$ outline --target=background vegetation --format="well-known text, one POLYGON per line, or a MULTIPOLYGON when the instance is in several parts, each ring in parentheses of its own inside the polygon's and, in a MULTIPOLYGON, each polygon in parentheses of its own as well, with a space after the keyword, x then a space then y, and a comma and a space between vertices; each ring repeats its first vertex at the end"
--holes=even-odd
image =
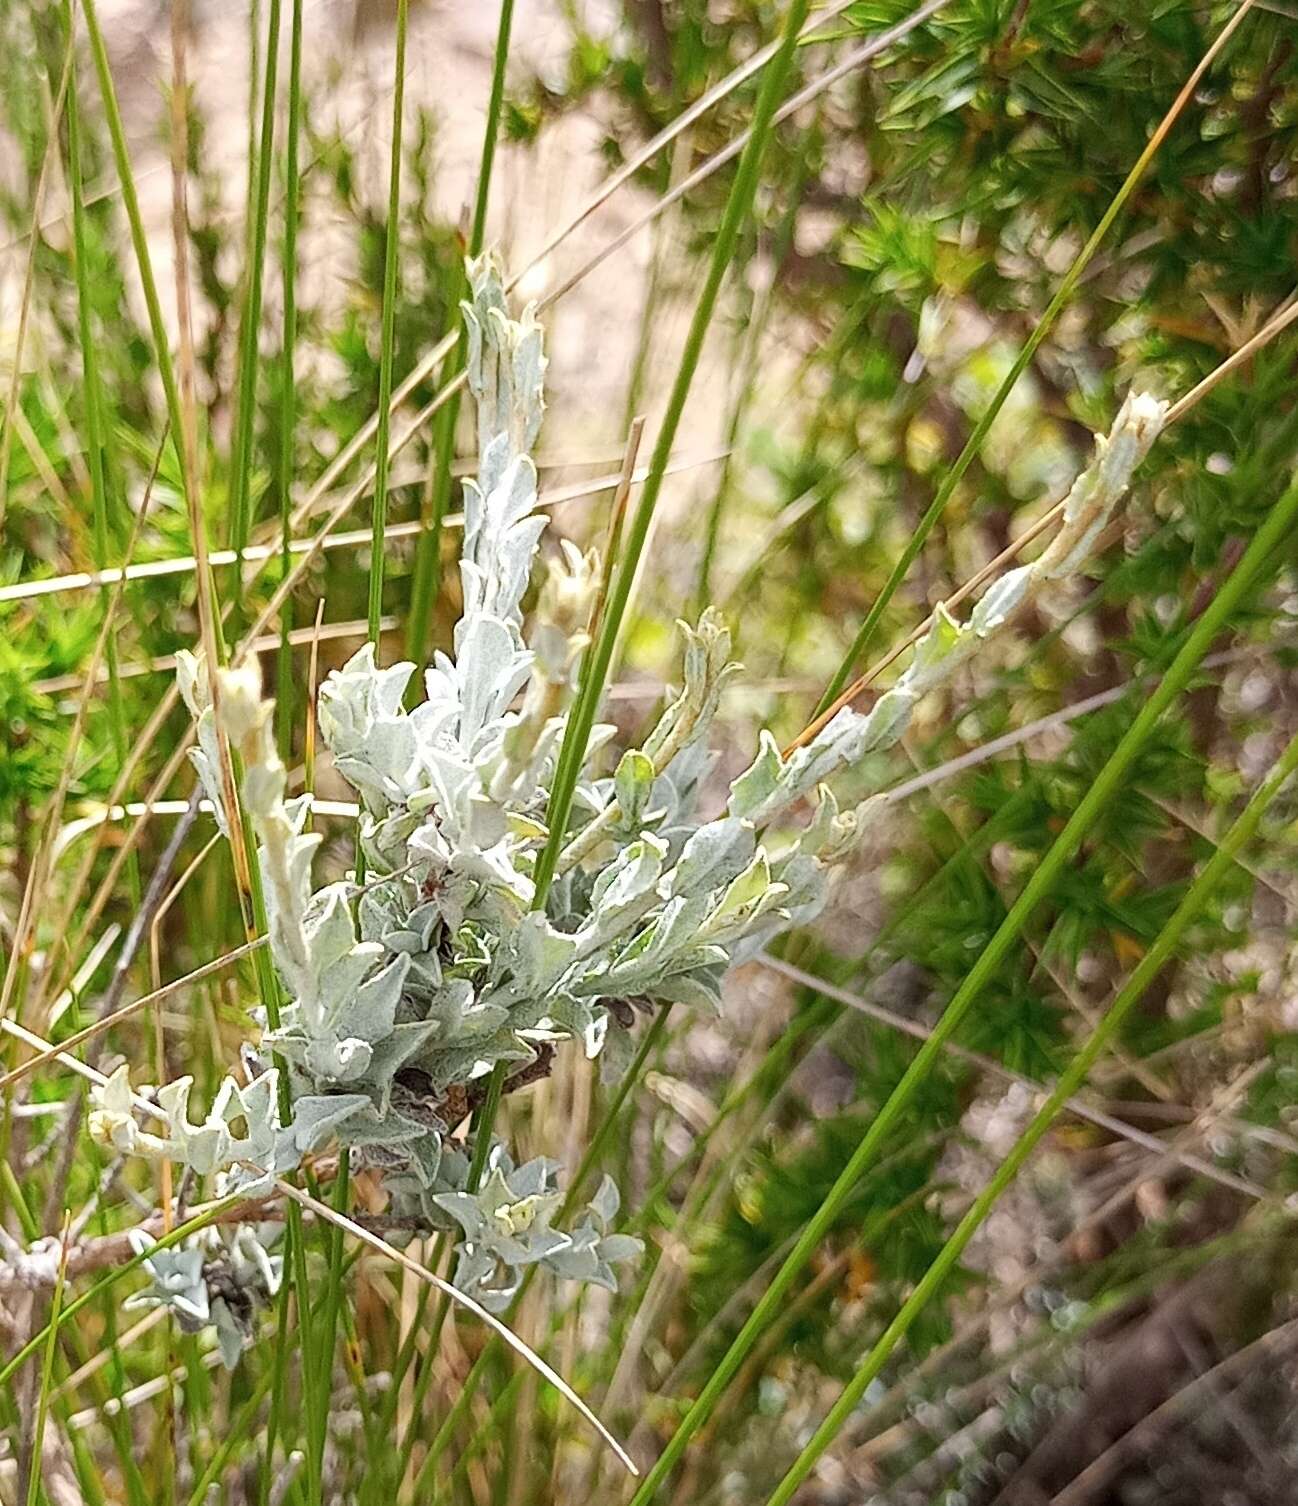
MULTIPOLYGON (((613 1299, 537 1284, 512 1320, 653 1473, 635 1501, 766 1502, 1134 969, 1154 974, 1065 1113, 886 1361, 813 1446, 799 1502, 1284 1502, 1298 1464, 1292 1214, 1298 1045, 1292 948, 1296 810, 1284 791, 1184 930, 1166 927, 1295 731, 1293 534, 1278 525, 1298 450, 1291 309, 1298 247, 1298 18, 1285 4, 1203 0, 860 0, 815 11, 780 95, 797 104, 772 131, 687 402, 623 639, 609 715, 629 731, 650 722, 671 663, 672 619, 721 605, 749 673, 726 698, 736 774, 759 724, 794 738, 832 680, 871 668, 1048 511, 1132 388, 1191 400, 1159 442, 1088 580, 1056 591, 1024 629, 922 707, 903 749, 867 773, 893 797, 820 924, 733 976, 721 1020, 675 1009, 621 1096, 572 1061, 506 1107, 517 1142, 575 1165, 595 1137, 648 1253, 613 1299), (732 1341, 873 1125, 885 1136, 756 1342, 732 1341), (894 1123, 878 1115, 976 962, 982 990, 894 1123), (1106 771, 1163 676, 1185 683, 1116 784, 1106 771), (1013 905, 1097 789, 1095 816, 1028 915, 1013 905), (1256 571, 1245 548, 1268 525, 1280 531, 1256 571)), ((454 476, 472 445, 447 390, 466 244, 493 241, 548 325, 552 363, 542 480, 561 536, 602 543, 630 420, 643 413, 651 450, 738 169, 724 150, 750 126, 786 6, 700 0, 482 7, 254 2, 251 12, 30 0, 4 5, 4 353, 0 368, 0 821, 4 1071, 167 982, 180 986, 69 1055, 211 1087, 234 1062, 256 991, 250 958, 189 977, 245 940, 229 859, 194 810, 169 657, 198 638, 197 592, 208 566, 231 644, 254 634, 296 785, 341 793, 315 748, 308 689, 363 641, 377 577, 385 660, 444 646, 458 611, 454 476), (181 444, 192 379, 198 423, 191 456, 181 444)), ((308 1221, 307 1290, 228 1375, 205 1344, 120 1306, 138 1280, 121 1237, 167 1195, 135 1166, 105 1160, 82 1134, 81 1079, 65 1058, 4 1082, 0 1309, 4 1340, 0 1498, 9 1501, 627 1501, 637 1488, 562 1399, 461 1316, 438 1325, 418 1277, 308 1221)), ((341 872, 350 826, 336 817, 321 862, 341 872)))

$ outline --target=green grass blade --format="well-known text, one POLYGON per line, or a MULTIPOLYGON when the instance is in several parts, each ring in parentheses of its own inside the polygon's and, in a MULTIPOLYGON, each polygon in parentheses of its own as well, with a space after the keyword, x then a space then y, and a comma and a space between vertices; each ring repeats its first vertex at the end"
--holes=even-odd
POLYGON ((1196 920, 1248 841, 1254 836, 1264 813, 1298 765, 1298 737, 1294 738, 1219 844, 1215 852, 1040 1109, 973 1204, 864 1361, 769 1500, 766 1506, 786 1506, 860 1401, 918 1315, 939 1290, 970 1241, 1068 1101, 1084 1083, 1089 1072, 1176 949, 1190 924, 1196 920))
MULTIPOLYGON (((127 220, 167 409, 171 442, 179 449, 184 428, 174 366, 171 357, 168 333, 162 310, 124 129, 102 32, 98 19, 96 0, 80 0, 95 68, 127 220)), ((188 484, 181 467, 182 486, 188 484)))
MULTIPOLYGON (((297 397, 295 370, 297 335, 297 241, 300 212, 299 142, 301 126, 302 89, 301 82, 303 0, 292 0, 287 116, 285 146, 285 199, 283 253, 283 315, 280 413, 279 490, 282 570, 286 576, 291 568, 292 502, 297 397)), ((281 635, 276 689, 277 745, 283 763, 291 767, 292 740, 297 710, 290 635, 294 624, 292 594, 285 597, 281 614, 281 635)))
POLYGON ((375 473, 372 509, 372 536, 368 599, 368 631, 370 640, 377 645, 381 622, 389 459, 390 414, 400 219, 400 195, 408 0, 398 0, 396 28, 389 191, 385 249, 375 473))
POLYGON ((1119 788, 1139 753, 1149 742, 1163 714, 1189 683, 1202 659, 1268 563, 1275 564, 1277 551, 1298 517, 1298 483, 1276 503, 1242 557, 1196 623, 1157 688, 1153 690, 1061 832, 1034 870, 1002 923, 956 991, 925 1045, 920 1048, 898 1085, 877 1114, 830 1191, 634 1497, 630 1506, 646 1506, 715 1406, 748 1352, 779 1310, 790 1288, 833 1224, 852 1189, 900 1121, 943 1048, 1008 953, 1024 927, 1119 788))
MULTIPOLYGON (((106 476, 106 442, 103 396, 97 344, 92 324, 82 158, 81 127, 75 55, 75 11, 68 0, 66 19, 70 50, 65 111, 67 128, 68 186, 72 212, 74 274, 77 288, 77 319, 81 349, 86 428, 87 462, 91 485, 95 563, 101 571, 109 565, 108 491, 106 476)), ((108 676, 108 707, 113 749, 119 768, 125 760, 129 739, 121 687, 116 634, 110 634, 104 649, 108 676)), ((141 897, 138 858, 133 852, 127 867, 127 881, 132 901, 137 906, 141 897)), ((100 591, 101 610, 108 612, 111 595, 107 585, 100 591)))
POLYGON ((61 1255, 51 1303, 46 1345, 33 1436, 31 1456, 28 1465, 26 1500, 27 1506, 35 1506, 39 1496, 42 1477, 43 1445, 53 1383, 54 1364, 57 1351, 57 1333, 67 1273, 68 1241, 68 1217, 64 1214, 61 1255))
MULTIPOLYGON (((251 523, 251 470, 259 356, 259 340, 273 147, 281 8, 281 0, 269 0, 264 68, 260 140, 256 156, 255 195, 251 208, 252 220, 239 339, 239 363, 235 391, 235 413, 230 471, 229 532, 230 545, 240 556, 248 540, 251 523)), ((241 561, 235 572, 236 583, 242 581, 241 561)))
POLYGON ((493 74, 486 118, 469 247, 470 256, 480 254, 483 244, 489 195, 502 109, 506 69, 510 45, 515 0, 502 0, 493 64, 493 74))

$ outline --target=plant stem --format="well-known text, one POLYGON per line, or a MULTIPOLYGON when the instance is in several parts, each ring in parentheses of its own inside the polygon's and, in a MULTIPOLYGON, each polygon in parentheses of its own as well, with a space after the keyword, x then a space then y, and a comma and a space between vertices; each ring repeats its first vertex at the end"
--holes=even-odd
MULTIPOLYGON (((81 344, 88 466, 91 484, 96 566, 102 571, 109 565, 108 493, 106 475, 106 450, 102 384, 92 318, 82 163, 81 128, 75 58, 75 19, 72 3, 68 0, 67 21, 70 54, 65 109, 67 125, 68 185, 72 211, 74 273, 76 278, 78 331, 81 344)), ((104 651, 109 683, 109 708, 114 753, 120 769, 129 743, 120 681, 116 634, 110 634, 104 651)), ((139 859, 133 853, 127 871, 132 904, 138 908, 140 897, 139 859)), ((100 591, 101 611, 108 611, 111 594, 106 584, 100 591)))
POLYGON ((252 515, 251 476, 265 254, 273 147, 281 7, 281 0, 269 0, 264 65, 260 140, 256 157, 255 194, 251 207, 252 219, 244 302, 240 320, 239 364, 235 392, 236 405, 231 457, 229 539, 239 558, 234 579, 242 581, 242 552, 248 541, 252 515))
MULTIPOLYGON (((404 118, 405 59, 408 22, 408 0, 397 0, 390 168, 385 248, 374 489, 372 507, 372 535, 368 598, 368 635, 377 648, 381 624, 389 459, 390 416, 400 223, 401 154, 404 118)), ((364 881, 358 866, 358 881, 364 881)))
MULTIPOLYGON (((279 483, 282 570, 286 576, 291 568, 292 502, 296 417, 295 353, 297 337, 297 304, 296 297, 297 239, 300 209, 299 145, 301 112, 302 0, 292 0, 288 102, 285 147, 285 195, 283 257, 283 313, 280 424, 279 483)), ((293 729, 296 723, 296 700, 291 639, 294 616, 292 595, 286 596, 282 608, 276 703, 278 752, 287 767, 291 761, 293 729)))

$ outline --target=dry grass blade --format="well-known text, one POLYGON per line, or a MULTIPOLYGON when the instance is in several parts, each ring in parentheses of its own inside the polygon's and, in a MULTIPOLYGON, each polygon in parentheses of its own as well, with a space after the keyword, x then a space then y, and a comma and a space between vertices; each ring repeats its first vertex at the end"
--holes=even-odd
MULTIPOLYGON (((118 666, 118 675, 120 679, 137 678, 148 674, 173 672, 176 665, 176 654, 164 654, 144 661, 129 661, 118 666)), ((349 621, 325 624, 318 633, 319 641, 339 641, 364 635, 368 627, 364 620, 356 619, 349 621)), ((81 677, 68 675, 35 682, 33 688, 36 693, 54 695, 77 687, 81 677)), ((277 651, 280 647, 279 635, 264 635, 251 644, 250 651, 260 655, 277 651)), ((288 635, 291 646, 309 646, 317 640, 316 628, 295 629, 288 635)), ((384 618, 382 625, 385 631, 397 626, 399 620, 394 614, 384 618)), ((98 676, 99 684, 107 679, 107 671, 101 666, 98 676)))
POLYGON ((68 1053, 123 1021, 248 956, 265 944, 266 938, 260 937, 200 966, 184 976, 138 998, 69 1036, 56 1047, 51 1046, 0 1077, 1 1092, 49 1061, 65 1059, 68 1053))
MULTIPOLYGON (((60 834, 61 850, 70 846, 79 838, 106 825, 129 818, 141 823, 155 816, 182 815, 188 808, 188 801, 178 800, 150 799, 111 806, 105 805, 93 813, 65 826, 60 834)), ((315 814, 348 818, 356 818, 359 808, 355 802, 318 800, 313 802, 312 809, 315 814)), ((202 802, 199 809, 210 814, 210 804, 202 802)))
MULTIPOLYGON (((538 266, 618 190, 717 104, 769 63, 778 51, 778 39, 758 49, 743 63, 677 115, 667 126, 636 152, 593 193, 559 231, 553 233, 508 285, 511 289, 538 266)), ((806 22, 799 36, 799 44, 805 46, 820 40, 813 33, 848 10, 855 0, 834 0, 806 22)))
MULTIPOLYGON (((94 571, 79 571, 0 587, 0 604, 28 601, 47 595, 88 590, 125 581, 132 582, 194 572, 198 562, 193 554, 94 571)), ((619 471, 548 489, 537 505, 551 507, 601 494, 620 483, 623 474, 619 471)), ((289 553, 300 555, 313 551, 358 547, 372 542, 369 528, 329 533, 321 543, 317 534, 293 539, 289 553)), ((674 475, 723 461, 728 451, 716 448, 697 455, 682 454, 672 458, 667 474, 674 475)), ((247 546, 243 552, 244 562, 262 562, 279 556, 281 545, 277 540, 247 546)), ((415 538, 424 528, 420 521, 387 525, 384 536, 387 541, 415 538)), ((236 563, 238 557, 233 549, 208 550, 207 563, 216 569, 236 563)), ((420 478, 413 474, 395 477, 390 484, 395 489, 416 483, 420 478)), ((444 528, 462 527, 463 514, 451 513, 443 521, 444 528)), ((644 482, 648 468, 639 467, 631 474, 631 484, 644 482)), ((348 493, 353 502, 368 495, 368 482, 364 491, 348 493)))
POLYGON ((1165 423, 1172 424, 1187 413, 1222 381, 1236 370, 1298 318, 1298 291, 1294 292, 1260 330, 1169 409, 1165 423))
POLYGON ((12 354, 12 371, 0 433, 0 525, 4 520, 7 503, 11 451, 16 419, 19 415, 18 400, 22 382, 23 360, 35 277, 36 253, 41 228, 40 223, 50 166, 58 154, 60 126, 74 58, 74 44, 70 39, 57 96, 51 114, 49 136, 33 196, 32 223, 29 237, 23 286, 12 354))
POLYGON ((401 1266, 404 1270, 438 1290, 446 1297, 474 1314, 568 1400, 602 1437, 632 1476, 638 1475, 637 1468, 624 1448, 568 1383, 504 1324, 472 1298, 372 1232, 309 1194, 280 1179, 276 1183, 277 1188, 286 1196, 401 1266))
MULTIPOLYGON (((751 130, 745 130, 684 178, 621 232, 597 251, 560 285, 539 302, 538 308, 545 309, 563 297, 613 254, 667 209, 684 197, 713 173, 739 155, 751 137, 751 130)), ((777 125, 817 98, 841 79, 904 38, 948 5, 951 0, 928 0, 900 22, 853 49, 836 65, 809 83, 776 111, 774 121, 777 125)))
MULTIPOLYGON (((1164 421, 1164 430, 1186 415, 1223 380, 1241 366, 1298 318, 1298 292, 1294 292, 1260 330, 1169 409, 1164 421)), ((786 746, 784 756, 808 743, 844 708, 860 696, 881 673, 922 637, 934 620, 931 613, 892 649, 849 685, 786 746)), ((1061 499, 944 601, 949 610, 955 608, 1019 556, 1023 550, 1049 530, 1063 515, 1065 499, 1061 499)))
MULTIPOLYGON (((1074 1096, 1068 1102, 1068 1112, 1161 1157, 1168 1157, 1197 1174, 1260 1202, 1269 1200, 1270 1194, 1258 1183, 1222 1169, 1202 1157, 1170 1147, 1166 1142, 1074 1096)), ((759 963, 802 987, 806 987, 917 1040, 927 1040, 933 1032, 926 1027, 868 999, 844 989, 764 952, 758 958, 759 963)), ((1003 1081, 1026 1087, 1038 1095, 1048 1090, 1046 1086, 1001 1064, 998 1060, 949 1041, 943 1043, 946 1052, 1003 1081)))
MULTIPOLYGON (((103 1073, 90 1065, 54 1046, 45 1038, 6 1016, 0 1016, 0 1031, 46 1055, 50 1056, 85 1080, 97 1086, 103 1086, 107 1080, 103 1073)), ((157 1105, 139 1095, 133 1094, 133 1101, 136 1108, 155 1117, 162 1117, 157 1105)))

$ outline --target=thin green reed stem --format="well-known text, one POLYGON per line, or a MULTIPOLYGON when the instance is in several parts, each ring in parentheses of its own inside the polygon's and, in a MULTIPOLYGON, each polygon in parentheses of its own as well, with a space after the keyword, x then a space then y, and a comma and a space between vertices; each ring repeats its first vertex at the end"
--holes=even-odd
POLYGON ((264 271, 273 147, 281 7, 281 0, 269 0, 264 68, 260 141, 256 158, 255 198, 252 204, 252 227, 248 248, 249 259, 240 327, 239 367, 235 393, 236 402, 230 472, 230 544, 241 557, 235 572, 236 583, 242 583, 242 552, 248 540, 251 523, 251 477, 264 271))
POLYGON ((261 8, 260 0, 251 0, 248 19, 248 41, 249 75, 247 103, 247 140, 246 144, 247 168, 245 188, 244 249, 245 259, 250 262, 251 233, 253 225, 258 151, 258 96, 260 85, 260 54, 261 8))
MULTIPOLYGON (((339 1313, 343 1303, 343 1231, 339 1226, 331 1224, 327 1240, 328 1264, 324 1309, 319 1321, 319 1333, 315 1333, 315 1320, 311 1323, 310 1352, 317 1362, 316 1388, 308 1409, 308 1484, 317 1492, 323 1479, 325 1446, 328 1435, 333 1369, 339 1313)), ((341 1213, 347 1212, 350 1189, 350 1163, 348 1147, 340 1145, 338 1169, 334 1190, 334 1207, 341 1213)), ((304 1250, 301 1257, 302 1290, 307 1291, 304 1250)))
POLYGON ((490 187, 499 130, 515 0, 502 0, 493 65, 493 74, 486 119, 469 248, 470 255, 479 255, 483 244, 490 187))
POLYGON ((492 1073, 488 1082, 486 1095, 475 1116, 474 1130, 475 1134, 473 1153, 468 1174, 467 1186, 470 1191, 476 1191, 480 1184, 490 1146, 490 1130, 498 1113, 503 1091, 505 1072, 503 1062, 492 1073))
POLYGON ((255 1421, 257 1412, 271 1387, 277 1370, 267 1370, 258 1380, 252 1391, 231 1421, 223 1439, 210 1458, 188 1499, 188 1506, 202 1506, 207 1497, 209 1488, 221 1475, 240 1443, 255 1435, 255 1421))
MULTIPOLYGON (((405 1378, 415 1357, 433 1289, 422 1282, 409 1329, 398 1351, 384 1399, 374 1419, 374 1433, 370 1448, 387 1449, 405 1378)), ((366 1501, 387 1500, 389 1482, 403 1479, 415 1441, 433 1360, 436 1354, 436 1344, 430 1343, 428 1347, 429 1362, 419 1371, 411 1410, 412 1424, 399 1452, 397 1463, 385 1473, 375 1469, 367 1485, 366 1501)), ((441 1252, 441 1236, 437 1236, 423 1262, 430 1269, 437 1270, 441 1252)))
POLYGON ((750 137, 742 155, 713 247, 705 281, 690 326, 643 490, 625 537, 625 544, 596 641, 583 661, 577 697, 566 726, 546 816, 549 833, 536 867, 534 907, 543 908, 557 865, 586 748, 661 489, 667 466, 722 283, 732 258, 739 231, 750 213, 778 102, 785 89, 799 29, 808 11, 808 0, 793 0, 786 16, 779 50, 767 69, 756 105, 750 137))
MULTIPOLYGON (((279 488, 282 569, 286 575, 291 568, 292 506, 292 482, 294 469, 296 408, 295 352, 297 335, 297 302, 296 298, 297 242, 300 208, 300 178, 299 151, 301 104, 302 0, 292 0, 287 114, 285 148, 285 197, 283 255, 283 315, 280 423, 279 488)), ((292 594, 283 602, 278 663, 276 709, 278 748, 282 762, 290 764, 297 708, 290 636, 294 618, 292 594)))
POLYGON ((1201 660, 1298 518, 1298 488, 1296 484, 1277 502, 1239 562, 1196 623, 1157 688, 1152 691, 1058 837, 1031 874, 1020 895, 954 995, 927 1041, 921 1046, 893 1093, 880 1109, 833 1186, 635 1495, 630 1506, 646 1506, 682 1455, 691 1438, 710 1417, 724 1390, 783 1302, 793 1284, 837 1218, 851 1190, 893 1132, 948 1041, 1012 948, 1024 927, 1121 786, 1134 761, 1151 738, 1162 715, 1190 682, 1201 660))
MULTIPOLYGON (((163 316, 122 122, 106 50, 97 15, 96 0, 80 0, 97 77, 135 257, 168 414, 170 436, 178 454, 185 433, 166 323, 163 316)), ((181 466, 182 488, 188 486, 181 466)))
POLYGON ((389 457, 390 412, 400 223, 400 193, 408 0, 398 0, 396 25, 390 175, 385 249, 376 449, 368 607, 368 636, 377 647, 381 621, 389 457))
MULTIPOLYGON (((78 89, 75 58, 75 19, 72 0, 67 0, 66 19, 70 51, 65 110, 67 124, 68 180, 72 211, 74 272, 77 290, 78 331, 81 345, 87 436, 87 459, 91 485, 95 559, 100 570, 109 565, 108 497, 106 475, 103 394, 91 314, 78 89)), ((128 742, 120 679, 116 635, 110 632, 105 648, 109 687, 108 700, 113 747, 119 768, 124 761, 128 742)), ((133 902, 139 904, 140 884, 137 855, 133 852, 126 872, 133 902)), ((105 585, 100 592, 101 610, 108 611, 111 592, 105 585)))
POLYGON ((1084 1083, 1089 1072, 1176 949, 1189 925, 1201 914, 1213 892, 1231 870, 1240 851, 1255 834, 1264 812, 1298 766, 1298 740, 1295 736, 1221 843, 1041 1108, 963 1218, 889 1326, 885 1330, 769 1500, 766 1506, 786 1506, 854 1409, 926 1304, 935 1296, 970 1241, 1068 1101, 1084 1083))
POLYGON ((68 1221, 65 1213, 63 1228, 63 1241, 62 1252, 51 1302, 47 1344, 42 1369, 41 1381, 28 1470, 26 1497, 27 1506, 35 1506, 39 1496, 43 1470, 43 1443, 53 1381, 54 1368, 57 1351, 57 1331, 66 1278, 68 1221))
MULTIPOLYGON (((285 1414, 290 1338, 292 1331, 290 1304, 295 1283, 282 1278, 276 1304, 277 1337, 270 1373, 272 1390, 264 1438, 258 1494, 262 1506, 268 1506, 275 1476, 274 1459, 276 1445, 281 1439, 288 1445, 289 1436, 283 1420, 285 1414)), ((292 1237, 286 1226, 283 1271, 289 1271, 293 1260, 292 1237)))
MULTIPOLYGON (((613 1093, 600 1125, 574 1172, 555 1222, 563 1225, 576 1206, 586 1179, 607 1145, 619 1116, 651 1055, 661 1041, 670 1011, 668 1004, 660 1008, 641 1041, 632 1062, 613 1093)), ((475 1395, 481 1381, 501 1351, 502 1341, 493 1333, 468 1373, 452 1406, 430 1446, 415 1482, 414 1497, 418 1500, 432 1483, 433 1472, 475 1395)), ((505 1314, 506 1322, 517 1310, 538 1270, 535 1266, 528 1269, 521 1286, 505 1314)), ((414 1423, 406 1444, 405 1459, 413 1445, 414 1423)))
MULTIPOLYGON (((515 1407, 518 1395, 527 1377, 527 1371, 519 1369, 510 1379, 493 1405, 489 1414, 459 1454, 449 1474, 447 1484, 452 1487, 465 1475, 472 1460, 481 1454, 487 1443, 497 1430, 501 1417, 511 1418, 515 1416, 515 1407)), ((434 1493, 430 1498, 430 1506, 446 1498, 440 1493, 434 1493)), ((435 1483, 431 1488, 436 1492, 435 1483)))
MULTIPOLYGON (((406 637, 406 655, 420 667, 427 663, 430 647, 433 608, 440 591, 442 571, 441 544, 444 521, 449 509, 453 485, 452 466, 459 397, 458 388, 437 411, 434 422, 433 451, 422 499, 422 526, 417 543, 406 637)), ((457 316, 459 301, 466 289, 464 268, 458 260, 450 275, 451 289, 450 305, 457 316)), ((449 380, 454 380, 463 369, 463 335, 452 354, 449 380)))
MULTIPOLYGON (((458 389, 436 413, 433 453, 424 500, 424 526, 418 539, 406 647, 407 656, 421 666, 427 661, 433 606, 440 588, 442 531, 453 488, 452 466, 459 405, 458 389)), ((480 255, 484 241, 488 201, 500 123, 515 0, 502 0, 470 236, 467 249, 470 256, 480 255)), ((451 275, 450 316, 459 318, 459 304, 467 289, 463 263, 457 259, 451 275)), ((446 374, 447 383, 453 382, 464 368, 465 338, 462 330, 446 374)))
POLYGON ((1254 0, 1244 0, 1196 66, 1061 282, 1057 290, 950 469, 859 628, 848 651, 816 707, 815 716, 821 715, 846 687, 853 668, 865 652, 886 609, 973 460, 980 451, 995 420, 1060 313, 1071 298, 1087 266, 1140 181, 1206 71, 1254 4, 1254 0))

